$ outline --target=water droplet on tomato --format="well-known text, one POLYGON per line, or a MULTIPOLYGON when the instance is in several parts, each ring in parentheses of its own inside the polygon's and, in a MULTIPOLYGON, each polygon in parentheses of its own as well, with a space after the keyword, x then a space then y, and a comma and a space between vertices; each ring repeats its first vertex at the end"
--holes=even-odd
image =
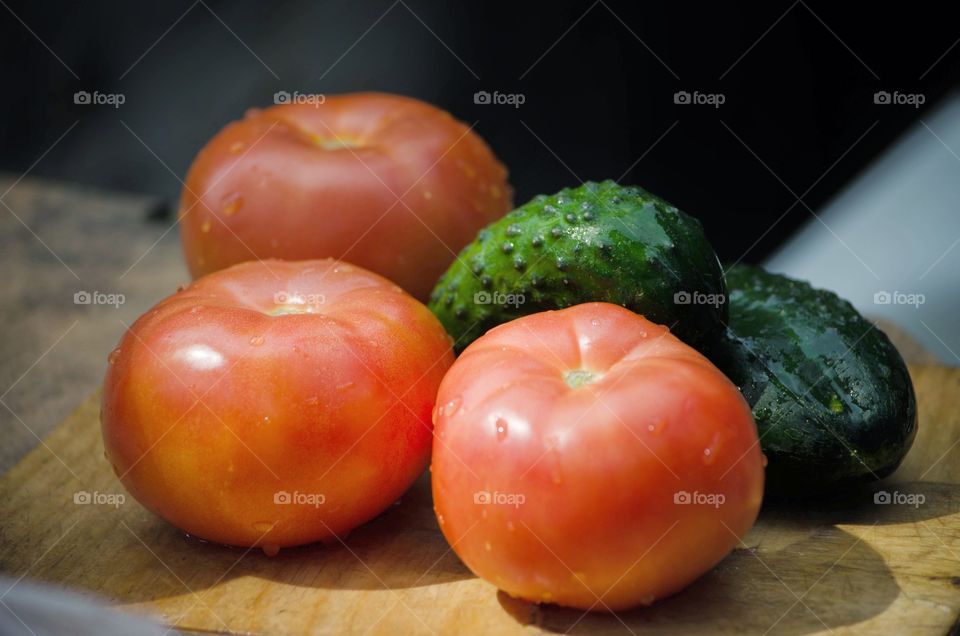
POLYGON ((712 464, 715 459, 714 452, 712 448, 709 447, 704 449, 703 454, 703 463, 707 465, 712 464))
POLYGON ((229 217, 234 215, 242 208, 244 201, 242 197, 239 194, 235 193, 224 199, 221 209, 221 212, 224 216, 229 217))
POLYGON ((445 522, 444 518, 442 514, 438 514, 440 515, 437 515, 438 524, 442 526, 445 522))
POLYGON ((594 327, 596 327, 600 326, 601 322, 597 319, 592 319, 591 321, 591 325, 594 327))
POLYGON ((252 524, 254 530, 259 533, 264 534, 270 531, 276 524, 275 522, 267 521, 259 521, 252 524))
POLYGON ((765 454, 761 454, 762 461, 762 465, 765 469, 766 468, 768 464, 768 459, 766 455, 765 454))
POLYGON ((647 428, 649 432, 653 435, 659 435, 666 428, 667 424, 666 420, 659 420, 655 422, 650 424, 649 424, 647 428))
POLYGON ((114 349, 109 355, 107 359, 109 364, 115 364, 119 357, 121 352, 121 348, 114 349))
POLYGON ((265 341, 264 336, 260 335, 255 335, 250 338, 249 343, 253 346, 258 346, 262 345, 265 341))
POLYGON ((262 546, 262 550, 265 555, 269 557, 275 557, 279 553, 280 549, 279 545, 271 544, 265 544, 262 546))
POLYGON ((495 423, 496 439, 499 441, 503 441, 507 437, 509 430, 509 424, 507 420, 503 418, 497 418, 495 423))
POLYGON ((461 397, 455 397, 449 401, 446 405, 444 410, 445 414, 448 418, 454 415, 457 411, 461 403, 461 397))

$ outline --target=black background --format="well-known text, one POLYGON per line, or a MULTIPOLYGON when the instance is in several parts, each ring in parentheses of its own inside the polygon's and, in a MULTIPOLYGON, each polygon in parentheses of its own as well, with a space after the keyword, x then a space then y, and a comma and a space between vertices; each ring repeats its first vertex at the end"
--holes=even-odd
POLYGON ((957 84, 960 28, 943 3, 878 4, 843 2, 694 3, 672 2, 453 2, 417 0, 362 2, 18 2, 4 0, 0 8, 3 87, 0 168, 18 175, 37 162, 31 172, 105 188, 159 194, 172 205, 194 153, 221 127, 251 106, 271 104, 275 90, 328 93, 377 90, 408 94, 437 104, 475 127, 509 167, 518 201, 588 179, 613 178, 643 186, 702 219, 722 259, 756 262, 811 216, 796 197, 815 209, 957 84), (125 94, 121 108, 73 104, 77 90, 125 94), (874 104, 875 91, 924 94, 923 107, 874 104), (475 91, 524 94, 522 107, 474 104, 475 91), (674 104, 675 91, 724 94, 723 106, 674 104))

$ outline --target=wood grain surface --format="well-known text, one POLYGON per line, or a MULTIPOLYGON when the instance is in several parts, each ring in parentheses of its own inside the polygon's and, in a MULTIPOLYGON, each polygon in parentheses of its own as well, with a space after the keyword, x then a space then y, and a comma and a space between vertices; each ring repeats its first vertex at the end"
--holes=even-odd
POLYGON ((826 632, 869 634, 946 634, 956 625, 960 611, 960 480, 957 443, 960 438, 960 370, 936 366, 912 366, 921 412, 920 433, 903 467, 890 479, 834 500, 768 504, 742 546, 689 589, 654 606, 613 615, 593 614, 513 600, 470 573, 449 549, 434 520, 426 475, 398 504, 339 543, 284 550, 277 557, 202 542, 185 536, 128 498, 118 506, 73 503, 77 491, 112 495, 125 493, 105 460, 99 434, 97 396, 89 399, 0 482, 0 570, 103 595, 123 609, 153 614, 168 624, 184 630, 268 634, 339 633, 408 634, 570 632, 576 634, 658 633, 668 630, 689 634, 746 633, 799 634, 826 632), (875 503, 875 492, 914 496, 918 505, 875 503))

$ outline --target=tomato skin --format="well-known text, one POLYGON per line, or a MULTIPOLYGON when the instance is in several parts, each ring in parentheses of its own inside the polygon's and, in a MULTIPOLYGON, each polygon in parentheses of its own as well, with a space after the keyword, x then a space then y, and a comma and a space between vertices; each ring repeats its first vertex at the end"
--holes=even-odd
POLYGON ((762 458, 750 410, 735 386, 704 357, 672 336, 666 329, 613 304, 589 303, 562 310, 529 315, 489 331, 461 354, 442 382, 437 399, 431 485, 439 524, 454 550, 472 571, 517 598, 611 612, 648 603, 679 591, 719 562, 754 524, 764 489, 762 458), (564 379, 566 372, 586 368, 597 375, 574 390, 564 379), (685 493, 703 503, 706 495, 723 494, 724 502, 683 504, 685 493))
POLYGON ((427 308, 389 281, 360 268, 333 260, 297 262, 247 262, 204 277, 160 303, 133 324, 110 357, 102 401, 101 425, 107 457, 129 491, 145 506, 191 535, 231 545, 285 547, 341 535, 383 511, 407 489, 428 463, 432 433, 430 416, 439 382, 452 361, 449 338, 427 308), (308 304, 287 303, 291 298, 308 304))
POLYGON ((479 136, 444 111, 412 98, 376 92, 327 96, 323 104, 283 104, 248 112, 244 119, 227 125, 200 151, 188 173, 180 203, 181 238, 189 270, 195 278, 241 261, 272 257, 290 260, 332 257, 352 262, 389 278, 421 300, 425 300, 437 278, 481 228, 513 208, 506 170, 479 136))

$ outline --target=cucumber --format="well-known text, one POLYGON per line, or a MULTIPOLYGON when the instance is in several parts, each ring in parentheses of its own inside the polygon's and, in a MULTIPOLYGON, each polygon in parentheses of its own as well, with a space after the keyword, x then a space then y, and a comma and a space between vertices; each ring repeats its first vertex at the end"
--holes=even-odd
POLYGON ((883 477, 894 471, 910 448, 917 429, 916 399, 906 364, 884 333, 863 318, 850 304, 833 293, 754 267, 739 265, 727 272, 729 324, 722 336, 709 348, 708 357, 738 386, 753 410, 763 451, 767 457, 766 490, 768 494, 794 496, 824 492, 883 477))
POLYGON ((540 195, 480 231, 475 241, 464 248, 436 285, 428 305, 454 339, 458 352, 492 327, 527 314, 566 307, 590 301, 603 301, 621 305, 655 322, 669 326, 679 338, 696 347, 718 336, 726 320, 725 288, 722 268, 698 221, 659 198, 638 187, 621 186, 610 180, 562 190, 552 196, 540 195))

